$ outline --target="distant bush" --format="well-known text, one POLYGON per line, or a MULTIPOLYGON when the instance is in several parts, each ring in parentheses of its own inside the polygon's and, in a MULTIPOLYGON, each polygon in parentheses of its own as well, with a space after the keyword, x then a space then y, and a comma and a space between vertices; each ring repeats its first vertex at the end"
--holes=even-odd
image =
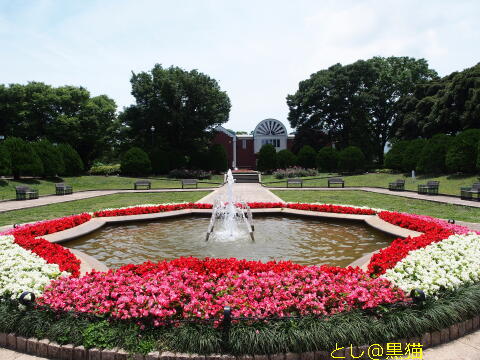
POLYGON ((144 176, 150 174, 151 170, 151 163, 149 158, 147 154, 141 149, 137 147, 133 147, 123 154, 121 161, 121 165, 120 169, 122 174, 132 176, 144 176))
POLYGON ((167 174, 171 170, 170 166, 171 162, 170 156, 168 152, 164 150, 160 149, 156 149, 151 153, 150 157, 152 168, 152 172, 157 175, 162 174, 162 175, 167 174))
POLYGON ((277 154, 275 149, 273 145, 269 144, 264 144, 261 148, 258 154, 258 158, 257 167, 258 170, 264 172, 273 172, 276 168, 277 158, 277 154))
POLYGON ((316 168, 316 160, 317 154, 314 148, 308 145, 304 145, 299 151, 297 155, 298 163, 298 165, 304 168, 316 168))
POLYGON ((59 175, 66 176, 80 176, 84 169, 84 165, 78 153, 71 145, 67 144, 61 144, 57 146, 57 147, 61 154, 63 159, 64 165, 64 171, 59 175))
POLYGON ((278 152, 276 158, 277 156, 277 167, 280 169, 286 169, 295 166, 297 162, 297 157, 290 150, 286 149, 285 149, 278 152))
POLYGON ((434 174, 441 174, 446 172, 446 168, 445 161, 447 151, 451 141, 452 141, 452 137, 444 134, 438 134, 429 139, 428 139, 419 156, 416 169, 419 173, 434 174))
POLYGON ((111 176, 120 174, 121 166, 120 164, 105 165, 107 164, 96 164, 91 167, 89 171, 88 170, 89 175, 96 175, 111 176))
POLYGON ((10 155, 10 159, 12 174, 16 180, 22 176, 41 176, 43 172, 43 163, 31 144, 19 138, 14 137, 10 137, 5 140, 4 145, 7 149, 10 155))
POLYGON ((176 150, 173 150, 168 152, 169 162, 168 160, 169 166, 169 170, 186 168, 188 164, 188 161, 185 155, 181 152, 176 150))
POLYGON ((337 170, 338 166, 338 162, 339 156, 338 150, 331 147, 322 147, 317 154, 316 160, 317 168, 322 171, 331 172, 337 170))
POLYGON ((210 179, 211 177, 211 172, 206 171, 202 170, 180 169, 174 169, 169 172, 168 177, 178 179, 210 179))
POLYGON ((427 141, 424 139, 416 139, 410 141, 407 146, 403 154, 402 163, 402 171, 409 172, 413 170, 416 170, 418 161, 419 161, 420 155, 427 141))
POLYGON ((318 175, 318 173, 316 169, 306 169, 299 167, 290 167, 292 168, 282 169, 277 169, 277 170, 273 172, 274 177, 278 179, 291 178, 301 177, 314 176, 318 175))
POLYGON ((480 172, 480 141, 479 141, 477 149, 477 158, 476 167, 478 172, 480 172))
POLYGON ((189 166, 188 167, 192 169, 209 170, 211 166, 210 161, 210 151, 208 150, 200 150, 198 151, 194 151, 190 156, 189 166))
POLYGON ((339 152, 339 160, 338 165, 341 171, 352 172, 362 170, 364 170, 365 166, 365 157, 362 151, 357 147, 353 146, 349 146, 339 152))
POLYGON ((399 171, 403 170, 402 163, 404 154, 409 144, 409 141, 404 140, 393 143, 392 147, 385 155, 384 160, 384 164, 385 168, 391 169, 399 171))
POLYGON ((228 163, 227 154, 224 147, 222 145, 218 144, 214 144, 210 149, 209 153, 210 169, 211 170, 217 173, 225 172, 228 168, 228 163))
POLYGON ((10 175, 12 170, 11 165, 11 157, 9 152, 7 148, 4 144, 0 144, 0 176, 3 176, 10 175))
POLYGON ((33 143, 34 150, 38 155, 41 160, 43 167, 43 171, 41 175, 44 177, 53 177, 65 172, 65 166, 62 154, 59 149, 47 140, 41 140, 33 143))
POLYGON ((455 172, 472 173, 476 171, 478 146, 478 142, 480 141, 480 129, 471 129, 463 132, 454 137, 447 151, 446 158, 446 167, 448 171, 453 173, 455 172))

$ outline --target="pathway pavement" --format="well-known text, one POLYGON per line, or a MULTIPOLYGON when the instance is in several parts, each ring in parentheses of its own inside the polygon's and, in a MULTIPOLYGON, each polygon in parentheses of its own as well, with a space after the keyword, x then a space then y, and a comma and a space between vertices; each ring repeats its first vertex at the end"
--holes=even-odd
POLYGON ((387 189, 382 188, 366 187, 358 187, 336 188, 305 188, 283 188, 269 187, 268 190, 289 191, 295 190, 300 191, 347 191, 356 190, 376 193, 395 196, 410 198, 414 199, 431 201, 440 203, 460 205, 480 208, 480 202, 476 201, 467 200, 463 200, 458 197, 442 195, 426 195, 418 194, 414 192, 406 191, 391 191, 387 189))
MULTIPOLYGON (((283 202, 283 200, 279 197, 258 183, 234 183, 233 186, 234 197, 236 201, 255 202, 283 202)), ((227 199, 227 185, 224 185, 209 194, 196 202, 201 203, 214 203, 215 199, 227 199)))
POLYGON ((0 348, 0 360, 48 360, 48 359, 41 357, 34 356, 9 350, 8 349, 0 348))

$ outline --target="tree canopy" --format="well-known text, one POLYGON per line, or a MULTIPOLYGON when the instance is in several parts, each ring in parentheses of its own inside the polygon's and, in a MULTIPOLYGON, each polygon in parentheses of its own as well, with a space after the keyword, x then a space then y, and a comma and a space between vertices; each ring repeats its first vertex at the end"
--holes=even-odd
POLYGON ((164 68, 157 63, 150 72, 131 73, 132 94, 137 102, 127 108, 119 115, 120 121, 123 126, 121 136, 127 146, 137 146, 144 149, 152 149, 160 143, 166 149, 177 149, 185 154, 192 154, 209 141, 209 130, 218 125, 225 123, 228 119, 231 106, 230 101, 226 93, 221 90, 216 80, 196 70, 188 71, 175 67, 164 68))
POLYGON ((379 163, 383 163, 383 155, 385 146, 395 133, 395 124, 399 115, 398 101, 402 97, 412 94, 416 84, 423 83, 437 78, 436 72, 428 67, 426 60, 407 57, 375 57, 368 60, 360 60, 348 65, 335 64, 327 69, 318 71, 299 84, 299 88, 295 94, 287 96, 287 103, 289 107, 289 114, 288 118, 291 126, 299 131, 322 132, 328 136, 340 149, 350 146, 358 146, 369 159, 376 158, 379 163))

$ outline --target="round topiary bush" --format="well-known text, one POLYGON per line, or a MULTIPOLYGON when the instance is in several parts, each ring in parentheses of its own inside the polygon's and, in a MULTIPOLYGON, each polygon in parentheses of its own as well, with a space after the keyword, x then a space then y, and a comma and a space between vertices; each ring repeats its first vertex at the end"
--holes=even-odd
POLYGON ((133 147, 126 152, 123 156, 121 160, 121 173, 125 175, 134 176, 144 176, 150 174, 151 170, 151 162, 146 152, 141 149, 137 147, 133 147))
POLYGON ((316 160, 317 154, 314 148, 308 145, 304 145, 300 150, 297 155, 298 161, 299 166, 306 168, 315 168, 316 166, 316 160))
POLYGON ((453 173, 455 172, 472 173, 476 171, 476 163, 477 159, 478 143, 480 140, 480 129, 471 129, 463 132, 454 137, 448 149, 446 156, 446 167, 448 171, 453 173))
POLYGON ((286 149, 282 150, 277 153, 277 167, 280 169, 286 169, 294 166, 297 162, 297 157, 290 150, 286 149))
POLYGON ((392 148, 385 154, 384 163, 385 168, 401 171, 403 169, 402 166, 403 157, 410 141, 403 140, 401 141, 397 141, 392 144, 392 148))
POLYGON ((416 170, 420 173, 435 174, 441 174, 446 172, 445 159, 447 150, 452 139, 452 137, 444 134, 437 134, 427 141, 420 154, 418 159, 417 166, 416 170))
POLYGON ((338 166, 340 170, 348 172, 352 172, 357 171, 364 170, 365 166, 365 157, 362 151, 358 147, 354 146, 350 146, 340 151, 339 156, 338 166))
POLYGON ((316 158, 317 168, 322 171, 331 172, 337 170, 338 166, 339 154, 337 150, 331 147, 323 147, 318 153, 316 158))
POLYGON ((60 173, 60 175, 65 176, 80 176, 84 169, 84 165, 78 153, 71 145, 67 144, 58 144, 58 149, 62 155, 63 161, 65 166, 63 173, 60 173))
POLYGON ((65 166, 62 154, 59 149, 47 140, 42 140, 34 143, 33 145, 36 152, 39 156, 42 162, 43 166, 43 170, 42 177, 52 177, 64 173, 65 170, 65 166))
POLYGON ((7 148, 2 144, 0 144, 0 175, 3 176, 10 175, 12 170, 11 167, 11 157, 9 152, 7 148))
POLYGON ((277 154, 275 149, 273 145, 269 144, 263 145, 258 154, 258 158, 257 167, 258 170, 264 172, 271 172, 275 170, 277 166, 277 154))
POLYGON ((403 155, 402 162, 402 170, 408 172, 414 170, 416 170, 418 161, 419 161, 420 155, 426 143, 426 139, 416 139, 410 141, 403 155))
POLYGON ((43 163, 31 144, 19 138, 14 137, 10 137, 5 140, 4 144, 10 155, 11 168, 14 178, 17 179, 24 175, 29 176, 41 176, 43 172, 43 163))

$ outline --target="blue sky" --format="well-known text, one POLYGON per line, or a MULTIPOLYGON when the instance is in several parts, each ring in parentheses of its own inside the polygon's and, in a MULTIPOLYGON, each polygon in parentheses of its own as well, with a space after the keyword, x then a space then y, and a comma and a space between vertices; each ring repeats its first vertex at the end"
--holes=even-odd
POLYGON ((375 56, 409 56, 428 59, 429 65, 443 75, 480 63, 480 28, 479 24, 480 1, 426 1, 388 1, 265 0, 249 1, 181 0, 177 1, 115 0, 0 0, 0 83, 25 83, 29 81, 40 81, 57 86, 66 84, 84 86, 94 95, 106 94, 115 99, 120 109, 134 102, 129 83, 131 72, 148 71, 156 62, 165 66, 176 65, 189 70, 195 68, 217 79, 222 89, 227 91, 232 103, 230 121, 224 126, 237 130, 252 130, 259 121, 268 117, 277 118, 287 124, 288 108, 285 101, 286 95, 295 92, 300 81, 312 73, 339 62, 345 64, 375 56))

